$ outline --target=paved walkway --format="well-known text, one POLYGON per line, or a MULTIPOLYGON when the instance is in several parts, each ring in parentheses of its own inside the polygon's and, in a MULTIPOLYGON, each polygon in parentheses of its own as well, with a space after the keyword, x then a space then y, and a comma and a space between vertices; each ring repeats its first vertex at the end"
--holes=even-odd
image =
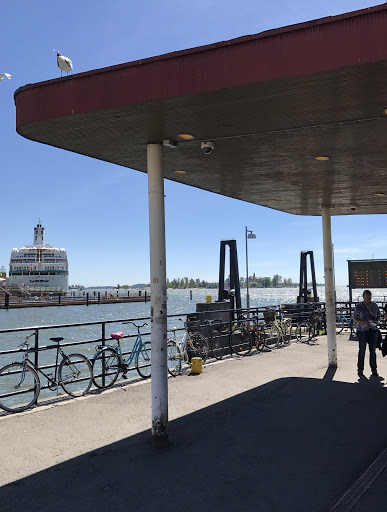
MULTIPOLYGON (((311 512, 330 511, 386 447, 387 397, 384 381, 369 379, 358 382, 356 374, 357 343, 344 334, 338 338, 339 369, 327 372, 326 338, 320 337, 317 345, 294 344, 268 353, 254 354, 244 358, 232 358, 206 365, 203 374, 196 376, 183 375, 169 380, 170 410, 170 447, 163 449, 152 449, 150 441, 150 383, 146 381, 117 387, 108 391, 37 407, 31 411, 16 415, 0 415, 1 458, 0 475, 0 508, 2 512, 27 511, 40 512, 133 511, 214 511, 311 512)), ((354 511, 387 511, 387 498, 384 490, 387 483, 387 472, 383 472, 355 506, 354 511)), ((387 360, 378 355, 379 371, 387 380, 387 360)))

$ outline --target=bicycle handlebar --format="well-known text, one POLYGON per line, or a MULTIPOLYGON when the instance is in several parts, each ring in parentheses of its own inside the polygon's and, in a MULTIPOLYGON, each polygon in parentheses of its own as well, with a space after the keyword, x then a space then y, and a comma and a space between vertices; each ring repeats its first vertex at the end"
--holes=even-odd
POLYGON ((140 326, 135 324, 134 322, 129 321, 127 322, 122 322, 122 324, 133 324, 138 330, 139 333, 139 330, 145 326, 149 325, 146 322, 140 326))
POLYGON ((36 331, 35 331, 31 334, 26 336, 25 341, 20 344, 19 343, 19 347, 25 346, 26 345, 28 347, 27 343, 28 339, 35 335, 36 333, 36 331))

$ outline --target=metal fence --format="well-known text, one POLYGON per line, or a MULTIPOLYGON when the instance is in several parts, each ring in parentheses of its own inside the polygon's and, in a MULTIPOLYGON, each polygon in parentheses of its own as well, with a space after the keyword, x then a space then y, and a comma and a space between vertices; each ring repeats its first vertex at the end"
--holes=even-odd
MULTIPOLYGON (((122 327, 123 322, 148 323, 147 327, 143 329, 141 333, 143 341, 150 341, 151 317, 142 317, 97 321, 93 322, 26 327, 0 330, 0 368, 9 363, 20 360, 24 350, 18 346, 24 341, 24 336, 34 331, 30 348, 35 366, 45 371, 51 368, 55 368, 55 364, 50 359, 50 354, 56 354, 57 346, 50 341, 51 336, 64 336, 61 346, 66 352, 66 348, 77 346, 77 350, 92 360, 97 348, 111 343, 111 333, 117 331, 125 331, 122 340, 127 340, 127 347, 123 348, 123 356, 131 354, 131 346, 133 339, 137 337, 137 331, 130 323, 122 327)), ((198 330, 207 338, 211 327, 222 331, 222 341, 225 346, 225 354, 231 353, 230 346, 238 335, 235 327, 250 321, 254 317, 264 324, 268 311, 273 311, 276 317, 280 315, 292 319, 292 324, 296 325, 307 320, 312 312, 318 309, 325 309, 325 303, 308 303, 302 304, 275 305, 255 308, 200 312, 168 315, 168 330, 175 326, 177 333, 185 330, 184 322, 193 330, 198 330)), ((338 302, 336 306, 338 311, 342 311, 349 317, 354 307, 354 303, 338 302)), ((382 309, 385 303, 380 302, 379 305, 382 309)), ((41 390, 48 389, 48 386, 42 386, 41 390)))

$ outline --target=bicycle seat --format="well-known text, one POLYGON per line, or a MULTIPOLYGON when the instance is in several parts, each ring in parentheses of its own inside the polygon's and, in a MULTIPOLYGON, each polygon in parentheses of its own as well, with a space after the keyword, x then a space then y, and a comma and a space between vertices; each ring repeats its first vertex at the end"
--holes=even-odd
POLYGON ((64 337, 53 337, 49 339, 56 343, 58 343, 64 339, 64 337))
POLYGON ((111 338, 115 339, 119 339, 122 338, 123 334, 123 332, 119 332, 115 333, 111 333, 111 338))

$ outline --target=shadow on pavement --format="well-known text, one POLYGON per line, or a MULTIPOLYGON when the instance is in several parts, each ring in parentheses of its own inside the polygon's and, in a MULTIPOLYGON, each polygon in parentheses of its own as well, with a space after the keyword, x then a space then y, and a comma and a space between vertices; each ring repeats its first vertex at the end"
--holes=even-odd
MULTIPOLYGON (((313 379, 288 378, 277 380, 186 416, 170 422, 171 447, 159 450, 151 449, 149 431, 106 446, 0 488, 1 512, 21 510, 42 512, 95 511, 237 511, 282 512, 328 512, 385 447, 385 433, 387 422, 386 391, 379 382, 368 382, 364 385, 313 379)), ((387 510, 387 502, 381 510, 387 510)), ((78 435, 74 432, 75 443, 78 435)))

